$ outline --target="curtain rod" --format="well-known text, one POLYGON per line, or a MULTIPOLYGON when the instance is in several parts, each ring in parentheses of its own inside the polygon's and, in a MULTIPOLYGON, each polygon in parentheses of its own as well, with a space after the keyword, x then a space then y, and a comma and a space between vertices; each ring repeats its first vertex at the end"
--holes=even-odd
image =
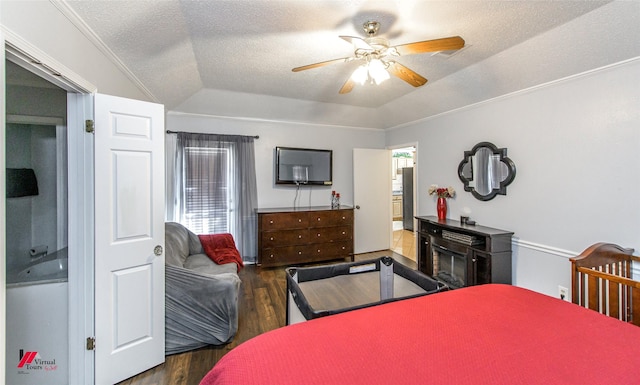
MULTIPOLYGON (((166 133, 169 134, 185 133, 189 133, 190 132, 175 131, 167 130, 166 133)), ((255 139, 259 139, 259 136, 257 135, 253 136, 251 136, 255 139)), ((207 133, 202 133, 205 134, 207 133)))

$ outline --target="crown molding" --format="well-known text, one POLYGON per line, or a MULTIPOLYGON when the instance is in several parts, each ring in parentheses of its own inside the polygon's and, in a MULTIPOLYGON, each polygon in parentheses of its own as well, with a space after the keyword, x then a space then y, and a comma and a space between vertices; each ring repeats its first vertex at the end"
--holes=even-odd
POLYGON ((172 110, 167 111, 166 115, 181 117, 187 117, 238 121, 270 123, 293 125, 301 126, 324 127, 345 129, 360 130, 378 132, 383 132, 383 129, 363 127, 321 123, 277 119, 255 118, 251 117, 231 116, 211 114, 201 113, 186 112, 172 110))
POLYGON ((70 6, 65 0, 49 0, 84 36, 118 68, 130 80, 152 101, 159 102, 159 100, 129 69, 119 58, 82 19, 70 6))

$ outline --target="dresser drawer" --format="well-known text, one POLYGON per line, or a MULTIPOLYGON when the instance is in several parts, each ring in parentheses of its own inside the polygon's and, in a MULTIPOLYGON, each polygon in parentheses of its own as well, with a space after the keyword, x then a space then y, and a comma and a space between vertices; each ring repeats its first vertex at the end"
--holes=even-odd
POLYGON ((313 227, 340 226, 339 225, 353 224, 353 210, 328 210, 326 211, 322 211, 314 212, 310 213, 309 218, 309 225, 313 227))
POLYGON ((262 214, 261 217, 261 230, 264 231, 274 230, 291 229, 305 228, 309 227, 309 214, 306 212, 296 212, 292 213, 284 213, 262 214))
POLYGON ((351 226, 339 226, 337 227, 322 227, 314 228, 309 230, 309 238, 310 242, 315 243, 324 243, 331 242, 344 241, 352 239, 353 231, 351 226))
POLYGON ((299 264, 320 261, 330 260, 340 258, 348 258, 352 256, 353 252, 353 243, 350 241, 337 242, 318 244, 268 248, 264 248, 260 257, 261 265, 265 267, 286 265, 299 264))
POLYGON ((311 249, 309 251, 309 256, 310 260, 316 261, 320 261, 330 259, 334 259, 339 257, 346 258, 350 256, 353 252, 353 243, 349 241, 345 241, 343 242, 337 242, 311 245, 311 249))
POLYGON ((282 230, 272 231, 265 231, 260 234, 262 243, 260 244, 265 248, 271 248, 289 245, 301 245, 308 244, 310 240, 309 234, 309 230, 305 228, 305 229, 282 230))
POLYGON ((307 245, 299 245, 297 246, 292 246, 269 248, 264 248, 260 257, 261 263, 264 267, 303 263, 309 261, 309 257, 312 252, 312 248, 307 245))

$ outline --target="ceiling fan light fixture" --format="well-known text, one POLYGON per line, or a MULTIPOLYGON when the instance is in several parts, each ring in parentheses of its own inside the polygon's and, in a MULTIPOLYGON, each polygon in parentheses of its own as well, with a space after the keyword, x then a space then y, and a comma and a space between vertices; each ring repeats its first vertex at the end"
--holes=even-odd
POLYGON ((335 63, 355 61, 364 61, 364 63, 356 69, 339 90, 340 95, 351 92, 355 84, 363 84, 367 81, 372 84, 379 85, 393 75, 414 87, 420 87, 427 83, 427 79, 409 68, 395 61, 393 57, 432 52, 443 55, 448 52, 459 51, 465 47, 465 41, 459 36, 453 36, 444 38, 420 41, 390 47, 389 40, 376 36, 380 25, 377 21, 368 21, 363 24, 363 30, 368 37, 364 38, 349 36, 338 36, 343 40, 353 45, 354 49, 353 56, 339 59, 334 59, 293 68, 292 72, 297 72, 324 66, 335 63))
POLYGON ((372 59, 369 63, 368 73, 370 78, 378 85, 390 78, 390 76, 385 66, 381 60, 377 59, 372 59))
POLYGON ((352 80, 362 85, 364 84, 368 77, 368 69, 366 64, 358 67, 353 73, 351 77, 352 80))
POLYGON ((351 79, 358 84, 363 85, 367 81, 373 84, 374 82, 377 86, 391 77, 387 70, 385 63, 378 59, 370 59, 367 63, 360 66, 355 70, 351 76, 351 79))

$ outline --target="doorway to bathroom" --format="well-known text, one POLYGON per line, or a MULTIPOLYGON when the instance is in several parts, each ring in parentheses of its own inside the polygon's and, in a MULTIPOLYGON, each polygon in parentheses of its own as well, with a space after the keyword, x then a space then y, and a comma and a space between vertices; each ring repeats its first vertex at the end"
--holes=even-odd
POLYGON ((406 146, 408 147, 397 148, 392 150, 392 184, 392 241, 391 250, 416 262, 414 223, 415 181, 414 169, 415 170, 416 146, 406 146))
POLYGON ((69 344, 68 265, 67 261, 68 229, 67 132, 66 126, 67 92, 7 60, 5 64, 6 78, 5 164, 6 170, 5 219, 6 315, 6 383, 19 385, 36 383, 57 384, 69 384, 69 344))
MULTIPOLYGON (((40 384, 66 384, 115 383, 164 362, 164 283, 164 259, 162 251, 164 236, 164 134, 164 107, 159 104, 95 93, 98 88, 18 36, 11 35, 11 41, 5 40, 6 59, 66 91, 65 115, 67 126, 68 228, 67 232, 68 254, 68 328, 68 380, 63 382, 45 380, 34 382, 40 384), (149 209, 143 215, 130 207, 149 209), (113 259, 109 255, 118 255, 118 264, 109 264, 113 259), (129 309, 148 309, 153 311, 140 313, 129 309), (118 245, 117 252, 108 247, 118 245), (135 183, 136 188, 127 188, 135 183)), ((23 349, 21 360, 10 366, 26 365, 32 363, 52 371, 59 361, 44 359, 40 351, 23 349)), ((16 106, 37 106, 45 111, 36 115, 49 116, 51 106, 40 102, 41 95, 18 94, 7 98, 16 106)), ((0 80, 0 89, 10 93, 10 82, 3 75, 0 80)), ((0 339, 4 344, 9 331, 3 317, 0 339)), ((6 267, 6 243, 3 238, 0 262, 6 267)), ((4 112, 0 117, 0 130, 5 138, 6 116, 4 112)), ((52 267, 48 264, 29 271, 28 275, 52 267)), ((9 363, 8 351, 4 348, 0 357, 9 363)), ((5 113, 14 115, 7 100, 5 113)), ((0 212, 4 213, 7 201, 1 201, 0 212)), ((1 285, 0 296, 4 297, 7 285, 1 285)), ((7 64, 3 57, 1 61, 3 74, 7 64)), ((33 318, 47 324, 49 318, 33 318)), ((0 311, 7 310, 4 303, 0 311)), ((2 162, 7 163, 3 152, 2 162)))

